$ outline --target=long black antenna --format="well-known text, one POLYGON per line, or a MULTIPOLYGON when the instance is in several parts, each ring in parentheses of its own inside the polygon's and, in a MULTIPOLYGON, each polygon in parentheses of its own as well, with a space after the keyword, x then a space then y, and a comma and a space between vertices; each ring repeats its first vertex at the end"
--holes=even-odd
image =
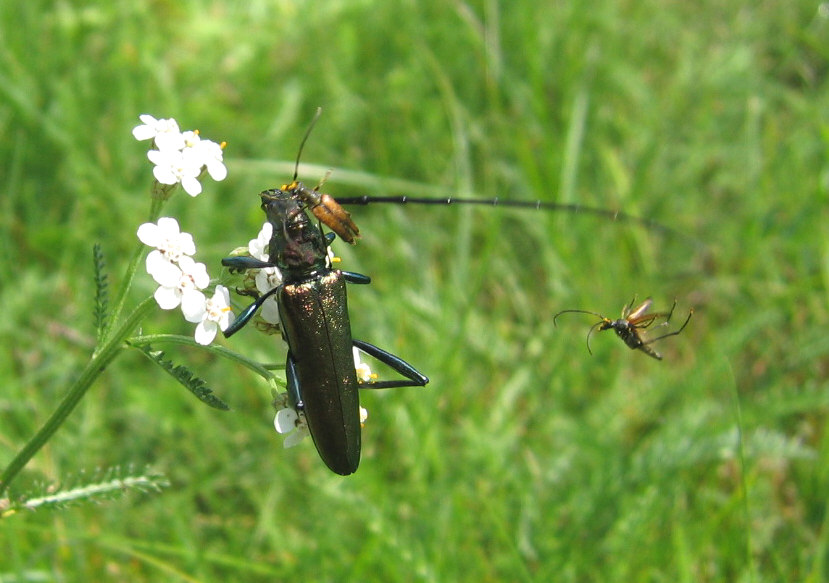
POLYGON ((600 318, 602 323, 606 320, 610 320, 603 315, 596 312, 584 310, 576 309, 568 309, 560 311, 554 315, 554 326, 557 326, 557 318, 561 315, 565 313, 580 313, 592 315, 600 318))
MULTIPOLYGON (((614 221, 638 224, 648 229, 683 239, 697 247, 705 249, 706 245, 702 242, 655 220, 631 215, 623 212, 569 203, 560 203, 537 200, 533 201, 503 200, 498 197, 491 198, 413 197, 405 195, 389 196, 372 196, 365 195, 354 197, 338 197, 335 201, 341 205, 398 204, 446 205, 467 205, 496 206, 582 214, 604 217, 614 221)), ((303 137, 298 150, 293 178, 294 183, 297 179, 299 163, 306 142, 322 113, 322 107, 317 107, 315 114, 303 137)))
POLYGON ((503 200, 497 197, 493 198, 453 198, 413 197, 404 195, 394 196, 369 196, 365 195, 354 197, 337 197, 337 202, 342 205, 394 204, 453 205, 471 205, 494 206, 565 212, 577 214, 585 214, 609 218, 614 221, 634 223, 641 225, 649 229, 667 234, 691 241, 697 246, 705 247, 703 243, 655 220, 631 215, 623 212, 575 204, 540 201, 503 200))
POLYGON ((314 116, 301 141, 296 160, 295 166, 295 170, 292 181, 296 181, 298 174, 298 168, 300 159, 306 142, 316 123, 320 117, 322 112, 322 107, 318 107, 314 116))

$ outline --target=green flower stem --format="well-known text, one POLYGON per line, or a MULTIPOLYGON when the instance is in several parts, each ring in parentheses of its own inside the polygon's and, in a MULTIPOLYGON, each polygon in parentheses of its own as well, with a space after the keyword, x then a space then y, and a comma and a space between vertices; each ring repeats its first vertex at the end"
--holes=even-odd
POLYGON ((270 381, 275 377, 269 368, 240 354, 221 346, 211 344, 206 346, 196 343, 192 337, 179 335, 167 334, 154 334, 137 336, 127 339, 127 344, 135 346, 141 346, 163 344, 176 344, 197 347, 238 363, 246 367, 262 377, 266 380, 270 381))
POLYGON ((110 335, 103 345, 99 346, 79 376, 70 387, 66 395, 46 423, 24 447, 0 475, 0 494, 6 491, 9 485, 20 471, 47 442, 59 428, 83 397, 90 386, 114 359, 126 346, 125 341, 142 320, 153 310, 156 304, 153 298, 149 297, 141 303, 115 332, 110 335))
MULTIPOLYGON (((143 256, 145 255, 147 248, 144 244, 139 242, 139 244, 135 249, 127 269, 116 301, 115 306, 108 319, 107 329, 103 332, 103 338, 107 339, 110 335, 112 328, 117 325, 124 307, 126 301, 127 293, 131 287, 135 274, 143 256)), ((106 341, 96 348, 95 356, 106 345, 106 341)))

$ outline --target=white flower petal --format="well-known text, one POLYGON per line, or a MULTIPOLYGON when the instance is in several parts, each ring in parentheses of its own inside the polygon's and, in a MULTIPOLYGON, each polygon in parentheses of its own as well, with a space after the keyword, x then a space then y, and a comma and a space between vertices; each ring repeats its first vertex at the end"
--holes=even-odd
POLYGON ((255 276, 254 280, 258 291, 262 293, 266 293, 279 286, 282 282, 281 272, 276 267, 271 267, 258 270, 255 276))
POLYGON ((153 174, 155 178, 159 183, 167 185, 173 185, 178 183, 178 178, 175 174, 170 167, 162 166, 155 166, 153 169, 153 174))
POLYGON ((262 261, 269 261, 268 246, 272 235, 273 225, 269 222, 265 222, 256 239, 253 239, 249 241, 248 249, 251 256, 262 261))
POLYGON ((260 269, 255 273, 254 280, 257 290, 262 293, 266 293, 271 290, 274 286, 271 285, 270 280, 270 275, 269 270, 272 268, 263 268, 265 269, 260 269))
POLYGON ((180 134, 178 125, 175 119, 157 119, 147 114, 143 114, 138 117, 142 124, 133 128, 132 132, 134 137, 138 140, 144 140, 155 139, 157 147, 160 142, 164 144, 175 141, 177 136, 180 134))
POLYGON ((195 335, 194 335, 196 342, 202 345, 209 345, 214 340, 218 330, 216 322, 209 320, 203 320, 196 328, 195 335))
POLYGON ((229 291, 227 287, 221 285, 217 285, 214 295, 214 301, 220 302, 225 307, 229 307, 230 303, 230 298, 229 291))
POLYGON ((294 447, 300 443, 306 436, 306 433, 297 428, 297 430, 293 432, 286 436, 283 442, 283 448, 289 448, 294 447))
POLYGON ((181 233, 178 221, 172 217, 160 217, 157 223, 160 234, 166 238, 175 238, 181 233))
POLYGON ((202 164, 194 155, 188 153, 188 150, 151 150, 148 154, 148 158, 156 165, 153 170, 154 175, 161 184, 175 184, 181 182, 182 186, 192 197, 201 192, 201 186, 198 182, 197 178, 201 172, 202 164))
POLYGON ((369 366, 365 363, 361 363, 355 367, 355 372, 359 382, 366 383, 370 382, 372 379, 372 372, 369 366))
POLYGON ((215 323, 223 330, 227 328, 233 315, 230 309, 230 305, 229 292, 227 288, 218 284, 214 294, 206 303, 206 319, 215 323))
POLYGON ((156 135, 156 131, 148 125, 141 125, 136 127, 131 131, 136 140, 141 141, 153 139, 156 135))
POLYGON ((148 255, 145 263, 147 271, 159 285, 170 287, 175 287, 181 279, 182 273, 180 269, 167 258, 164 254, 157 250, 154 250, 148 255))
POLYGON ((195 177, 189 176, 184 176, 181 180, 182 186, 186 193, 192 197, 199 195, 202 191, 202 187, 199 181, 195 177))
POLYGON ((208 173, 214 180, 219 181, 223 180, 227 174, 227 170, 223 162, 223 151, 221 145, 209 140, 201 140, 192 147, 193 154, 197 159, 200 168, 205 167, 208 173))
POLYGON ((288 407, 290 408, 284 408, 277 411, 274 421, 274 425, 277 432, 281 434, 289 433, 295 429, 299 418, 295 409, 288 407))
POLYGON ((160 286, 154 294, 154 297, 161 308, 165 310, 170 310, 176 308, 180 304, 182 296, 180 291, 176 288, 160 286))
POLYGON ((181 251, 182 254, 187 255, 194 255, 196 252, 196 248, 193 236, 188 233, 180 233, 176 240, 176 242, 181 251))
POLYGON ((182 312, 186 320, 193 323, 201 323, 204 319, 207 312, 207 301, 203 293, 197 290, 189 290, 182 294, 181 304, 182 312))
POLYGON ((310 435, 306 421, 303 415, 299 414, 295 409, 289 406, 278 410, 274 420, 274 426, 277 432, 286 436, 283 442, 283 447, 288 448, 295 446, 305 438, 310 435))
POLYGON ((213 180, 217 181, 221 181, 225 179, 227 175, 227 169, 223 162, 211 161, 206 164, 207 171, 213 180))
POLYGON ((209 285, 210 279, 206 267, 204 263, 196 262, 190 257, 185 255, 180 258, 178 263, 184 276, 188 278, 193 286, 198 289, 203 289, 209 285))
POLYGON ((195 271, 189 274, 193 279, 193 281, 197 289, 204 289, 209 285, 210 281, 210 277, 206 269, 206 266, 202 263, 197 263, 195 271))
POLYGON ((149 150, 147 153, 147 158, 154 164, 158 166, 172 166, 172 160, 177 158, 178 154, 169 151, 149 150))
POLYGON ((235 321, 236 317, 234 313, 228 309, 225 316, 222 321, 219 322, 219 326, 222 331, 225 331, 235 321))
POLYGON ((157 225, 153 223, 145 223, 139 226, 137 233, 139 240, 146 245, 155 247, 159 238, 159 230, 157 225))
MULTIPOLYGON (((170 217, 161 217, 156 225, 149 223, 139 226, 138 237, 146 244, 156 247, 157 252, 161 253, 167 261, 178 262, 183 256, 196 254, 196 247, 192 234, 181 232, 177 221, 170 217)), ((151 264, 158 259, 148 257, 148 272, 153 273, 151 264)))
POLYGON ((184 137, 177 131, 171 131, 165 132, 158 133, 155 137, 155 146, 161 151, 177 151, 184 147, 184 137))
POLYGON ((187 173, 191 175, 198 176, 201 172, 204 165, 204 161, 203 150, 198 147, 198 143, 195 143, 195 146, 182 148, 181 155, 183 167, 187 169, 187 173))
POLYGON ((260 310, 260 315, 264 321, 270 324, 277 325, 281 322, 278 309, 278 304, 275 297, 271 295, 263 304, 260 310))
POLYGON ((193 258, 184 254, 183 256, 179 258, 177 263, 183 274, 190 275, 195 268, 197 264, 193 258))
POLYGON ((355 371, 359 382, 367 383, 372 380, 372 372, 368 364, 361 361, 361 351, 356 347, 352 347, 354 363, 355 363, 355 371))

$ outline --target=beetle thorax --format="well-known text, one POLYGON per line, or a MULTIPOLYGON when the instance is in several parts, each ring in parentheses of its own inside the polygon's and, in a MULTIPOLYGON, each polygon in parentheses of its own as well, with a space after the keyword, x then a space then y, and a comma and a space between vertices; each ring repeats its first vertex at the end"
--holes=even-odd
POLYGON ((309 218, 302 203, 285 191, 273 189, 262 193, 262 207, 273 228, 268 250, 269 254, 269 261, 278 267, 286 281, 302 279, 319 271, 327 268, 327 247, 322 232, 309 218))

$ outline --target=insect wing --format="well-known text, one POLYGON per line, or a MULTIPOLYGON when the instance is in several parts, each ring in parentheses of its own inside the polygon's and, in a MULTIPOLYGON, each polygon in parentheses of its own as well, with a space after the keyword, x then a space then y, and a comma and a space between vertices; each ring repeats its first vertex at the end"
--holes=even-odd
POLYGON ((661 317, 666 317, 668 313, 654 313, 650 314, 644 315, 634 318, 629 317, 626 319, 628 324, 631 328, 646 328, 650 326, 655 320, 661 317))
MULTIPOLYGON (((634 323, 637 319, 642 318, 644 313, 649 309, 652 304, 652 298, 647 298, 644 302, 630 312, 623 314, 623 317, 629 321, 630 323, 634 323)), ((657 317, 654 315, 650 317, 657 317)))
POLYGON ((293 360, 299 396, 303 403, 309 430, 321 458, 332 471, 345 476, 356 471, 359 463, 361 446, 358 387, 352 351, 352 343, 344 281, 339 273, 331 271, 324 276, 282 286, 278 299, 284 334, 293 360))

